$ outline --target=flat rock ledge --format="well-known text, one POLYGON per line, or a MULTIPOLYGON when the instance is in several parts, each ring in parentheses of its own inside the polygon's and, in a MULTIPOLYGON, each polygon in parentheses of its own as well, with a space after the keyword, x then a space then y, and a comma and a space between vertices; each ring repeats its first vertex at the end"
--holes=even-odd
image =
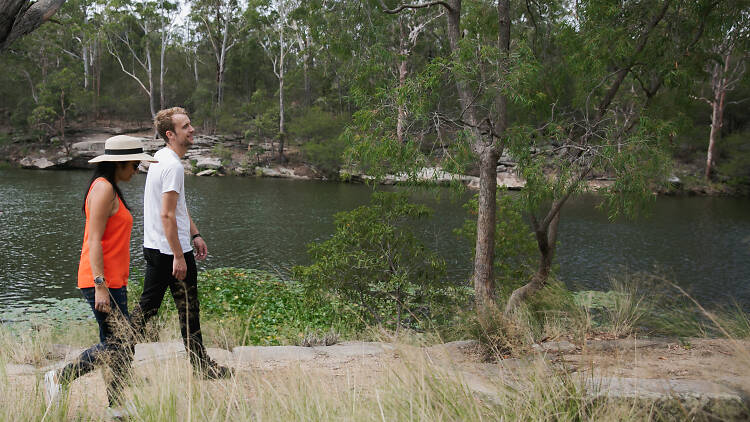
POLYGON ((651 379, 607 377, 594 377, 584 380, 583 384, 588 396, 593 399, 603 399, 628 403, 636 403, 642 407, 651 407, 658 408, 664 415, 677 420, 691 420, 695 417, 699 420, 728 420, 735 421, 748 420, 750 413, 748 407, 748 398, 741 393, 724 385, 702 380, 676 379, 651 379))
MULTIPOLYGON (((604 400, 615 403, 619 402, 645 409, 658 409, 667 420, 705 420, 744 421, 750 419, 750 399, 740 390, 731 387, 731 382, 719 383, 701 380, 681 379, 653 379, 603 376, 589 373, 578 373, 573 379, 590 401, 604 400)), ((380 357, 397 357, 400 353, 393 344, 379 342, 363 342, 351 341, 328 346, 303 347, 299 346, 239 346, 229 350, 214 348, 207 349, 211 357, 221 363, 240 368, 251 368, 261 366, 277 367, 298 364, 310 365, 322 362, 341 364, 380 357)), ((432 361, 454 368, 468 389, 480 396, 499 405, 504 405, 497 389, 505 385, 512 390, 523 386, 512 384, 513 377, 502 376, 503 372, 521 369, 529 364, 522 359, 510 359, 494 363, 479 363, 474 365, 474 370, 467 370, 453 365, 467 355, 476 351, 479 343, 474 340, 452 342, 419 349, 432 361)), ((186 359, 186 353, 181 341, 137 344, 133 366, 140 366, 157 361, 179 358, 186 359)), ((7 364, 4 372, 9 376, 27 376, 40 370, 30 365, 16 364, 7 364)), ((571 351, 573 345, 565 342, 538 345, 537 352, 554 353, 571 351)), ((65 355, 65 360, 41 369, 59 368, 80 353, 81 349, 59 347, 58 355, 65 355)), ((652 347, 663 344, 663 341, 642 341, 639 346, 652 347)), ((603 342, 604 348, 615 347, 615 343, 603 342)))

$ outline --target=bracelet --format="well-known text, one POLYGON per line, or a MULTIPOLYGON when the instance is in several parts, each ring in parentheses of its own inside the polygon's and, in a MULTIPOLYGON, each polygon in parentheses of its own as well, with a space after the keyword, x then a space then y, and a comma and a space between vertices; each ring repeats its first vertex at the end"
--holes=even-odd
POLYGON ((198 237, 203 237, 199 234, 201 233, 197 233, 193 235, 192 234, 191 240, 195 240, 198 237))

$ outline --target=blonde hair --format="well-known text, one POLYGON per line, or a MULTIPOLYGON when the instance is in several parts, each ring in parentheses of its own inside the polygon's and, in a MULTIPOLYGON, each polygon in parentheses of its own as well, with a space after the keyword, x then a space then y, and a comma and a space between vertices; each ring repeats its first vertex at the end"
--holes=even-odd
POLYGON ((172 118, 175 114, 183 114, 189 117, 187 112, 184 108, 180 107, 174 107, 166 109, 160 110, 156 115, 154 119, 154 124, 157 131, 162 138, 168 143, 168 139, 166 133, 168 131, 175 131, 174 124, 172 118))

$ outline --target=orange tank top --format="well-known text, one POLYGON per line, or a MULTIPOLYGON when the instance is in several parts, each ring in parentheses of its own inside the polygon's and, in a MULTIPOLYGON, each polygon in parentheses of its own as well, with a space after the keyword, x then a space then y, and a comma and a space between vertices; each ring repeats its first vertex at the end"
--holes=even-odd
MULTIPOLYGON (((119 288, 126 286, 129 274, 130 242, 133 218, 118 195, 118 209, 116 213, 109 217, 101 240, 103 253, 104 275, 108 288, 119 288)), ((88 203, 85 207, 86 222, 78 274, 78 288, 94 287, 93 276, 89 256, 89 247, 88 243, 89 233, 89 214, 88 203)), ((89 194, 95 184, 102 180, 106 182, 106 178, 98 178, 90 185, 89 194)))

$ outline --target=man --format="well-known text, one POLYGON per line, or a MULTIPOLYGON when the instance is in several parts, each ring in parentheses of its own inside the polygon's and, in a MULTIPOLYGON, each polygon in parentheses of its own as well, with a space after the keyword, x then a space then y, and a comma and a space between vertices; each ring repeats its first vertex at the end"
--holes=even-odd
POLYGON ((146 322, 157 313, 167 288, 171 291, 178 312, 182 337, 195 373, 207 379, 226 378, 232 374, 228 368, 218 365, 210 359, 203 344, 200 327, 196 260, 205 259, 208 253, 206 244, 188 213, 185 200, 184 169, 180 160, 193 143, 193 128, 186 111, 178 107, 158 111, 154 122, 158 133, 167 144, 153 156, 160 162, 149 165, 144 194, 144 254, 146 265, 143 293, 133 314, 133 324, 140 334, 144 334, 146 322))

